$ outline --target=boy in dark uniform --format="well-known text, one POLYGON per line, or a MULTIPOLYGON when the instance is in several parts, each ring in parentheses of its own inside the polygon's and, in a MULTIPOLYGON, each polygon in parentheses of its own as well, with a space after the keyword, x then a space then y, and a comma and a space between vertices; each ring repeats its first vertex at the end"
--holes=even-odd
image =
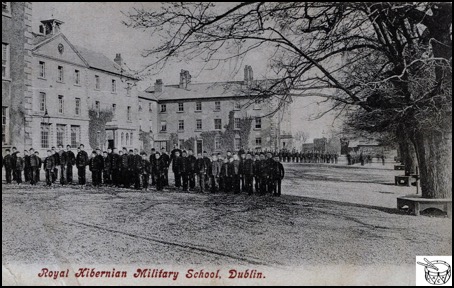
POLYGON ((102 173, 103 177, 103 181, 104 185, 108 185, 112 182, 110 182, 111 168, 112 164, 111 157, 109 157, 109 155, 107 151, 104 151, 103 154, 103 169, 102 173))
POLYGON ((165 175, 164 177, 165 169, 167 169, 168 168, 167 163, 163 162, 161 158, 161 155, 158 151, 155 155, 156 161, 156 185, 157 191, 162 191, 165 183, 165 175))
POLYGON ((66 174, 67 160, 67 156, 65 151, 63 145, 59 145, 59 152, 58 152, 60 171, 60 184, 62 185, 66 185, 66 174))
POLYGON ((12 163, 13 159, 10 153, 11 151, 8 149, 6 149, 6 155, 3 160, 3 163, 2 163, 5 168, 6 178, 6 182, 7 184, 11 184, 12 183, 12 179, 13 165, 12 163))
POLYGON ((31 182, 31 178, 30 176, 31 172, 31 168, 30 157, 29 151, 25 150, 24 153, 24 158, 23 156, 24 164, 24 182, 31 182))
POLYGON ((134 149, 133 162, 132 179, 133 177, 134 183, 134 189, 139 190, 140 190, 141 182, 141 176, 143 165, 142 167, 143 161, 143 159, 141 155, 139 155, 139 153, 138 149, 134 149))
POLYGON ((120 167, 121 163, 120 156, 118 153, 118 149, 116 148, 114 148, 112 153, 111 156, 111 182, 115 187, 119 187, 120 183, 120 179, 119 181, 121 175, 120 172, 120 167))
POLYGON ((285 174, 284 168, 282 164, 282 163, 279 162, 279 157, 274 157, 274 158, 271 169, 271 175, 273 183, 271 191, 272 189, 273 196, 277 196, 277 197, 281 196, 281 183, 284 178, 285 174))
POLYGON ((188 172, 189 190, 189 191, 193 191, 195 188, 196 183, 195 179, 196 167, 196 163, 197 159, 196 158, 193 154, 193 150, 191 149, 190 148, 188 155, 188 159, 190 167, 188 172))
POLYGON ((155 157, 156 152, 155 148, 152 148, 151 150, 150 161, 149 161, 151 165, 151 185, 154 186, 156 185, 156 180, 155 173, 156 155, 155 157))
POLYGON ((228 193, 229 191, 230 184, 229 173, 229 162, 228 158, 224 158, 226 159, 223 159, 223 163, 221 167, 220 177, 222 182, 222 190, 224 193, 228 193))
POLYGON ((89 163, 89 159, 88 155, 86 151, 84 151, 84 146, 82 143, 79 148, 79 150, 76 157, 76 166, 78 170, 78 175, 79 185, 86 185, 86 167, 89 163))
POLYGON ((151 164, 149 160, 148 161, 148 156, 146 153, 142 153, 142 167, 141 171, 143 188, 146 191, 148 191, 149 183, 149 181, 152 169, 151 168, 151 164))
POLYGON ((199 153, 196 162, 196 170, 198 178, 199 187, 201 192, 203 193, 205 189, 205 186, 207 171, 206 163, 203 158, 202 154, 199 153))
POLYGON ((22 184, 22 173, 25 167, 25 162, 23 158, 22 159, 22 155, 18 150, 16 153, 16 162, 15 167, 16 181, 18 185, 22 184))
POLYGON ((76 163, 76 158, 75 154, 71 151, 71 145, 67 145, 66 157, 67 162, 66 169, 66 179, 68 184, 72 185, 73 181, 73 167, 76 163))
POLYGON ((100 149, 98 149, 92 153, 92 158, 90 159, 90 163, 89 168, 92 173, 92 185, 96 187, 101 185, 102 178, 103 164, 104 161, 102 155, 101 157, 101 153, 100 149))
POLYGON ((180 157, 180 162, 179 167, 180 165, 180 171, 182 179, 183 191, 186 192, 188 191, 189 181, 189 175, 191 172, 191 167, 186 151, 183 151, 183 155, 184 156, 180 157))
POLYGON ((30 151, 30 175, 30 184, 35 186, 38 181, 38 179, 37 175, 39 172, 40 159, 39 158, 35 153, 33 148, 31 148, 30 151))
POLYGON ((164 181, 163 186, 165 187, 169 186, 168 173, 170 165, 170 156, 167 154, 166 149, 164 146, 162 149, 162 155, 160 155, 160 158, 162 162, 162 167, 163 171, 162 172, 164 177, 164 181))
POLYGON ((242 168, 242 172, 244 177, 245 187, 245 191, 250 195, 254 194, 253 193, 253 168, 254 164, 250 153, 246 154, 246 158, 243 163, 242 168))
POLYGON ((180 150, 178 149, 173 151, 172 165, 172 169, 174 173, 175 182, 175 186, 178 190, 181 186, 181 163, 180 150))
POLYGON ((12 149, 12 155, 11 153, 12 161, 12 175, 13 181, 16 181, 16 175, 15 170, 16 172, 17 149, 18 148, 14 147, 12 149))
POLYGON ((52 186, 53 174, 55 166, 55 159, 51 150, 48 150, 46 159, 44 161, 44 168, 46 176, 46 182, 47 186, 52 186))
POLYGON ((121 181, 124 187, 125 188, 129 188, 130 184, 129 173, 129 156, 126 148, 124 146, 123 151, 121 156, 120 154, 121 160, 121 175, 122 181, 121 181))

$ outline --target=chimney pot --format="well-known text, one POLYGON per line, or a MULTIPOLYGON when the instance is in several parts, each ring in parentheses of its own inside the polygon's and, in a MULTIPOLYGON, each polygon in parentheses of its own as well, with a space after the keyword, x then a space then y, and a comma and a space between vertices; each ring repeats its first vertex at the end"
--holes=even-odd
POLYGON ((117 53, 115 58, 114 61, 115 63, 121 66, 122 66, 122 62, 123 62, 122 60, 121 53, 117 53))
POLYGON ((163 84, 163 83, 162 79, 157 79, 155 83, 154 88, 155 92, 160 93, 162 92, 163 84))

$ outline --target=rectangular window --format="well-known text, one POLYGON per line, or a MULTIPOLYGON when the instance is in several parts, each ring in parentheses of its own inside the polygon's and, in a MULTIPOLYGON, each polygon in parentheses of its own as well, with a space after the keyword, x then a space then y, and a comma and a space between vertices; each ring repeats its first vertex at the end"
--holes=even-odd
POLYGON ((79 116, 81 112, 81 100, 80 98, 76 98, 75 101, 75 115, 79 116))
POLYGON ((39 63, 39 77, 45 79, 46 77, 46 66, 45 62, 41 61, 39 63))
MULTIPOLYGON (((10 49, 9 45, 5 43, 2 43, 2 79, 9 79, 10 77, 10 53, 9 49, 10 49)), ((6 2, 1 2, 4 3, 6 2)))
POLYGON ((95 75, 95 88, 96 90, 100 90, 100 77, 97 75, 95 75))
POLYGON ((165 113, 167 111, 166 106, 166 104, 161 104, 161 113, 165 113))
POLYGON ((202 102, 196 102, 196 111, 202 111, 202 102))
POLYGON ((130 121, 132 120, 132 113, 131 106, 128 106, 127 109, 127 120, 130 121))
POLYGON ((75 77, 75 85, 80 85, 80 72, 79 70, 75 70, 75 75, 74 73, 75 77))
POLYGON ((179 148, 182 149, 183 149, 185 141, 184 139, 180 139, 178 140, 179 144, 179 148))
POLYGON ((241 103, 238 101, 236 101, 234 105, 234 110, 241 110, 241 103))
POLYGON ((161 124, 161 132, 167 132, 167 122, 166 121, 162 121, 161 124))
POLYGON ((242 128, 240 126, 240 118, 234 118, 234 129, 238 129, 242 128))
POLYGON ((64 114, 64 96, 60 95, 58 97, 58 110, 59 114, 64 114))
POLYGON ((178 111, 180 112, 184 112, 184 103, 178 103, 178 111))
POLYGON ((149 103, 149 112, 152 113, 153 111, 152 103, 149 103))
POLYGON ((61 145, 65 146, 66 130, 66 125, 63 125, 57 124, 56 131, 57 129, 57 135, 56 133, 57 139, 57 146, 60 145, 61 145))
POLYGON ((117 105, 116 104, 112 104, 112 110, 113 116, 114 118, 116 113, 116 109, 117 105))
POLYGON ((80 146, 81 142, 80 140, 81 138, 81 130, 80 126, 71 126, 71 146, 72 148, 76 148, 80 146))
POLYGON ((112 93, 116 93, 116 80, 112 79, 112 85, 111 89, 112 93))
POLYGON ((220 111, 221 109, 221 102, 220 101, 216 101, 215 104, 215 109, 216 111, 220 111))
POLYGON ((9 118, 8 107, 2 107, 2 144, 6 144, 8 143, 9 127, 9 118))
POLYGON ((60 82, 64 82, 64 70, 63 66, 58 66, 58 76, 57 81, 60 82))
POLYGON ((216 136, 215 138, 215 142, 214 144, 215 150, 221 150, 221 143, 220 139, 221 140, 219 136, 216 136))
POLYGON ((241 148, 241 138, 235 138, 234 141, 234 147, 235 151, 239 151, 241 148))
POLYGON ((42 92, 40 92, 39 95, 39 111, 41 112, 45 112, 46 110, 46 93, 42 92))
POLYGON ((214 122, 215 130, 221 130, 222 128, 222 120, 220 119, 214 119, 214 122))
POLYGON ((97 117, 101 116, 100 115, 100 103, 99 101, 95 101, 95 109, 97 117))
POLYGON ((142 101, 139 100, 139 112, 142 112, 143 110, 143 106, 142 103, 143 105, 142 101))
POLYGON ((257 137, 255 141, 255 143, 257 147, 261 147, 262 145, 262 138, 261 137, 257 137))
POLYGON ((132 84, 131 83, 127 83, 126 92, 126 93, 129 98, 131 95, 132 84))
POLYGON ((202 130, 203 126, 202 128, 202 119, 197 119, 196 122, 196 130, 202 130))
POLYGON ((180 131, 184 131, 184 120, 179 120, 178 123, 178 130, 180 131))
POLYGON ((46 123, 42 123, 41 126, 41 148, 49 148, 50 146, 50 125, 49 125, 46 123))
POLYGON ((261 129, 262 127, 262 119, 260 118, 256 118, 255 121, 255 129, 261 129))

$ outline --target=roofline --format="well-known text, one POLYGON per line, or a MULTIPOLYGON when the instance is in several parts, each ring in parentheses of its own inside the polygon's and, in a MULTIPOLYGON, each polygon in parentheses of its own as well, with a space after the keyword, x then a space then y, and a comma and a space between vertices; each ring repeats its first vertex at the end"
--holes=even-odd
POLYGON ((238 95, 236 96, 215 96, 204 98, 186 98, 166 99, 157 99, 158 102, 166 102, 189 101, 193 101, 200 100, 198 101, 211 100, 222 99, 226 98, 226 99, 245 98, 252 98, 258 95, 238 95))
POLYGON ((140 81, 140 79, 136 78, 123 74, 116 73, 109 71, 98 68, 88 65, 88 68, 95 70, 100 71, 104 73, 105 73, 118 76, 128 78, 136 81, 140 81))
POLYGON ((151 100, 152 101, 158 102, 158 100, 150 98, 143 96, 138 96, 139 99, 151 100))

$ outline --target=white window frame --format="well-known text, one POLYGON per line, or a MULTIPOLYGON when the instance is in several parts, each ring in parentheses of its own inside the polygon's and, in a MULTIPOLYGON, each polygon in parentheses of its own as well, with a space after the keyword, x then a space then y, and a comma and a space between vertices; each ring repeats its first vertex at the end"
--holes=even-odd
POLYGON ((256 147, 260 147, 264 144, 262 144, 263 142, 262 137, 256 137, 255 140, 255 145, 256 147), (259 140, 261 141, 258 141, 259 140), (258 143, 259 142, 261 143, 258 143))
POLYGON ((76 116, 80 116, 81 114, 81 98, 75 98, 75 114, 76 116))
POLYGON ((184 112, 184 102, 179 102, 178 105, 178 110, 176 111, 180 112, 184 112))
POLYGON ((195 111, 201 112, 203 108, 203 105, 201 101, 197 101, 199 102, 196 102, 196 107, 195 111))
POLYGON ((10 137, 9 136, 10 124, 9 124, 10 122, 9 117, 10 119, 9 112, 9 107, 5 106, 2 106, 2 144, 8 144, 9 142, 10 137), (4 140, 3 138, 3 134, 5 135, 4 140))
POLYGON ((57 82, 62 83, 64 83, 64 67, 60 65, 58 65, 57 71, 58 69, 57 76, 57 82))
POLYGON ((71 128, 70 134, 71 132, 70 143, 71 147, 73 148, 77 148, 81 143, 80 138, 81 140, 81 126, 75 125, 71 125, 70 130, 71 128))
POLYGON ((219 136, 215 136, 214 139, 214 148, 216 151, 221 150, 222 146, 221 148, 222 145, 221 144, 221 137, 219 136))
POLYGON ((241 110, 241 105, 240 101, 235 101, 234 106, 234 110, 241 110))
POLYGON ((241 120, 240 118, 234 118, 234 129, 237 130, 241 129, 241 128, 240 124, 241 120))
POLYGON ((256 117, 255 122, 255 129, 260 130, 262 129, 262 118, 258 117, 256 117))
POLYGON ((167 105, 165 104, 161 104, 160 109, 160 113, 167 113, 167 105))
POLYGON ((199 131, 203 130, 203 120, 201 119, 196 119, 196 130, 199 131), (199 129, 199 125, 200 123, 200 127, 199 129))
POLYGON ((215 101, 215 111, 220 111, 221 109, 221 101, 215 101))
POLYGON ((101 85, 100 82, 101 82, 100 77, 99 75, 95 75, 95 90, 100 90, 101 85))
POLYGON ((241 138, 237 136, 234 139, 234 149, 235 151, 239 151, 241 148, 241 138), (237 142, 238 140, 238 144, 237 142))
POLYGON ((178 120, 178 131, 184 131, 185 129, 185 124, 184 120, 178 120))
POLYGON ((214 119, 214 129, 217 130, 222 130, 222 119, 214 119), (217 121, 221 122, 220 123, 220 127, 218 129, 217 125, 217 121))
POLYGON ((39 92, 39 111, 41 112, 45 112, 47 108, 47 94, 44 92, 39 92))
POLYGON ((76 69, 74 72, 75 78, 75 85, 80 85, 81 83, 80 72, 81 71, 76 69))
POLYGON ((44 61, 39 61, 39 78, 44 79, 46 79, 46 62, 44 61))
POLYGON ((95 101, 95 110, 98 118, 100 115, 100 111, 101 107, 100 109, 101 106, 100 101, 95 101))
POLYGON ((161 121, 161 125, 160 132, 167 132, 167 122, 165 121, 161 121))
POLYGON ((62 95, 58 95, 58 113, 61 115, 65 114, 64 111, 65 113, 64 109, 65 111, 64 102, 64 96, 62 95))
POLYGON ((2 41, 2 79, 9 80, 10 78, 11 63, 10 56, 10 45, 7 43, 3 43, 2 41), (3 68, 5 68, 5 75, 3 75, 3 68))
POLYGON ((111 91, 112 93, 116 93, 117 91, 117 87, 115 78, 114 80, 113 78, 111 84, 112 88, 111 86, 111 91))
POLYGON ((41 123, 40 128, 40 144, 41 148, 45 149, 46 148, 50 148, 50 146, 51 140, 50 142, 51 134, 51 128, 49 124, 45 123, 41 123), (44 141, 46 138, 46 142, 44 141), (45 134, 46 133, 48 134, 45 134))
POLYGON ((129 106, 127 108, 127 121, 132 121, 132 108, 133 107, 129 106))

